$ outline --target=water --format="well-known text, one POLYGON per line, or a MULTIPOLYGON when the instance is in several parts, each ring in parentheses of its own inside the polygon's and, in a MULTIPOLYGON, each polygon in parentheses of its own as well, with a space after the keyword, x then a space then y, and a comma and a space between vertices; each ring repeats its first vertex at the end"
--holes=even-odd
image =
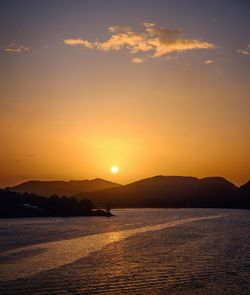
POLYGON ((58 218, 0 219, 0 294, 124 294, 250 294, 250 211, 242 210, 188 209, 127 209, 114 211, 116 218, 94 217, 58 218))

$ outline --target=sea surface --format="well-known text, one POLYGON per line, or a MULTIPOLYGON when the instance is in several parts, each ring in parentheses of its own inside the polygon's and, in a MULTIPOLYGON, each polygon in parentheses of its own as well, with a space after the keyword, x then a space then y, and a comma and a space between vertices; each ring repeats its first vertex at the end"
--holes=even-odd
POLYGON ((250 295, 250 210, 194 209, 123 209, 112 211, 116 216, 111 218, 103 217, 45 218, 0 219, 0 294, 15 294, 20 295, 41 294, 73 294, 77 295, 84 294, 188 294, 229 294, 250 295))

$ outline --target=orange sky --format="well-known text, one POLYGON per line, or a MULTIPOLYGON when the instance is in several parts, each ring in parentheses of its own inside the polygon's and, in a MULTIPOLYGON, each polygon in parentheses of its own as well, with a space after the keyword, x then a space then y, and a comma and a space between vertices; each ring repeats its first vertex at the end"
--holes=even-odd
POLYGON ((65 3, 59 8, 53 6, 45 23, 45 11, 30 7, 25 20, 19 19, 10 25, 8 15, 13 17, 18 13, 6 5, 0 56, 2 65, 0 70, 1 84, 0 117, 1 130, 0 163, 0 187, 11 185, 30 179, 62 180, 94 178, 99 177, 121 183, 125 183, 159 174, 170 175, 187 175, 199 177, 221 175, 239 185, 250 179, 250 85, 249 80, 250 40, 245 28, 247 19, 243 8, 236 11, 239 21, 236 27, 232 22, 229 12, 211 10, 210 16, 201 7, 201 15, 197 16, 190 7, 186 19, 181 18, 179 8, 171 2, 172 15, 161 13, 162 1, 156 1, 155 9, 148 4, 140 10, 136 6, 132 15, 123 10, 132 7, 131 3, 124 7, 117 7, 116 16, 105 6, 69 7, 65 3), (115 176, 109 171, 113 164, 121 169, 115 176), (102 8, 105 19, 98 18, 102 8), (237 31, 240 35, 235 43, 237 31), (36 21, 30 26, 36 15, 36 21))

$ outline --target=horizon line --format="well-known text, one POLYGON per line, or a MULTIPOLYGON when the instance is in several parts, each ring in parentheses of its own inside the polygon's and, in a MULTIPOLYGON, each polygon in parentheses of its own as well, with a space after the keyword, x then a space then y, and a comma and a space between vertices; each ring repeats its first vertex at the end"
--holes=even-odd
POLYGON ((102 180, 110 182, 123 186, 127 185, 144 180, 157 177, 178 177, 195 178, 199 180, 209 178, 222 178, 228 181, 233 184, 238 188, 250 181, 250 178, 244 182, 240 185, 236 184, 232 181, 227 179, 226 177, 217 175, 215 176, 207 176, 201 177, 186 175, 172 175, 158 174, 156 175, 155 175, 138 179, 131 181, 127 183, 122 184, 114 181, 108 180, 104 178, 99 177, 93 178, 87 179, 89 178, 83 179, 64 179, 66 180, 58 179, 51 180, 45 179, 31 179, 15 184, 11 186, 7 186, 3 187, 0 188, 1 189, 11 188, 22 184, 25 183, 33 181, 42 182, 71 182, 75 181, 76 182, 85 181, 102 180))

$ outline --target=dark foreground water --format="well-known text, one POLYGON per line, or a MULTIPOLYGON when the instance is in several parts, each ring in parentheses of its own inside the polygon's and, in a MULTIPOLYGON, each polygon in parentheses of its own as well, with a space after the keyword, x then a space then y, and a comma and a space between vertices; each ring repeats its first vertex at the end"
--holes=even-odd
POLYGON ((0 220, 0 294, 61 294, 186 294, 229 294, 250 295, 250 211, 240 210, 186 209, 129 209, 113 211, 117 216, 113 218, 97 217, 62 218, 40 218, 0 220))

